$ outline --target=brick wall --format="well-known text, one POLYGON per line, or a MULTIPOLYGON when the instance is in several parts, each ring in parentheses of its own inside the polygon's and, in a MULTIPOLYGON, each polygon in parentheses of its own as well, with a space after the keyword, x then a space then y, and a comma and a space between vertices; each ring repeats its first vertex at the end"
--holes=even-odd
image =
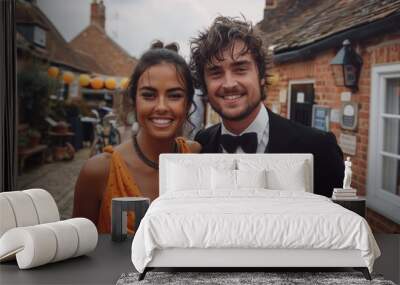
MULTIPOLYGON (((341 133, 356 135, 357 145, 356 155, 352 156, 345 154, 345 156, 350 156, 353 163, 352 170, 353 168, 352 186, 358 190, 358 195, 365 195, 367 178, 369 116, 371 84, 370 80, 371 74, 371 67, 375 65, 396 62, 400 62, 400 33, 387 35, 371 40, 357 43, 357 52, 363 57, 363 66, 361 72, 359 83, 359 90, 353 93, 351 100, 359 104, 358 127, 356 131, 341 130, 339 123, 331 123, 330 128, 338 140, 341 133)), ((337 52, 334 48, 320 53, 312 59, 308 60, 276 65, 270 68, 268 73, 278 77, 277 83, 267 87, 267 98, 266 102, 269 107, 275 105, 275 109, 279 110, 281 115, 286 117, 288 112, 287 99, 285 103, 279 103, 279 93, 281 89, 285 89, 289 92, 289 81, 294 80, 314 80, 315 96, 315 104, 329 106, 332 108, 339 109, 341 105, 340 93, 344 91, 350 91, 345 88, 335 86, 333 77, 331 73, 330 62, 337 52)), ((368 210, 368 218, 376 231, 396 231, 400 233, 399 226, 371 210, 368 210)), ((356 43, 351 43, 355 47, 356 43)), ((291 95, 287 93, 287 98, 291 95)))
POLYGON ((366 217, 369 224, 371 228, 374 233, 383 233, 400 234, 400 225, 395 223, 394 222, 379 214, 371 209, 368 208, 366 212, 366 217))

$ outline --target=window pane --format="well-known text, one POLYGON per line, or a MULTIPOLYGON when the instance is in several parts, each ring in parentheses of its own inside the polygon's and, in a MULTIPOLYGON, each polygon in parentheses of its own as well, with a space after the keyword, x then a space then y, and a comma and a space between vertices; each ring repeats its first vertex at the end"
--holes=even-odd
POLYGON ((400 121, 399 119, 391 118, 386 118, 384 119, 384 123, 383 130, 384 128, 383 147, 383 151, 388 152, 394 154, 400 154, 400 121))
POLYGON ((392 79, 387 79, 386 84, 387 82, 386 87, 387 89, 385 101, 386 101, 385 108, 385 113, 392 114, 400 115, 400 78, 390 78, 392 79))
POLYGON ((384 190, 400 196, 400 161, 397 159, 389 157, 383 156, 382 159, 382 189, 384 190))

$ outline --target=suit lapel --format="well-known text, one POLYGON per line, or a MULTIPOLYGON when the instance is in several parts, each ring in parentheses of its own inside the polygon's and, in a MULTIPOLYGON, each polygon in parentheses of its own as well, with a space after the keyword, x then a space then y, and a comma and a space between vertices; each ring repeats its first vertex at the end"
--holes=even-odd
POLYGON ((290 136, 286 123, 286 119, 279 116, 267 108, 269 119, 269 133, 268 144, 265 150, 265 153, 273 153, 284 152, 289 142, 290 136))
MULTIPOLYGON (((275 135, 273 135, 274 131, 275 122, 274 122, 275 120, 273 112, 270 111, 269 108, 266 107, 268 114, 269 124, 268 139, 268 143, 265 149, 264 153, 270 153, 271 151, 271 145, 273 145, 274 144, 273 139, 274 137, 275 139, 275 135)), ((272 148, 273 150, 273 147, 272 148)))
POLYGON ((210 153, 221 153, 222 151, 221 144, 220 146, 221 129, 221 125, 220 123, 214 128, 210 129, 209 138, 207 145, 204 146, 204 150, 201 152, 210 153))

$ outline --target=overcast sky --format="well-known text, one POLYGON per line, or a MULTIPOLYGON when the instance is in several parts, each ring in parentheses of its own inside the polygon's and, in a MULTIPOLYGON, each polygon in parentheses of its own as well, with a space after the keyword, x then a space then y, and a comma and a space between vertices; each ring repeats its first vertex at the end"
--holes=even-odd
MULTIPOLYGON (((201 30, 210 25, 213 19, 220 14, 226 16, 238 16, 243 15, 254 24, 262 20, 265 0, 138 0, 105 0, 106 12, 106 30, 109 36, 117 42, 133 56, 138 57, 148 48, 154 39, 159 39, 167 43, 174 41, 178 42, 181 48, 180 53, 187 59, 189 55, 189 40, 201 30)), ((71 40, 89 24, 90 18, 90 4, 93 0, 37 0, 39 6, 55 25, 67 41, 71 40)))

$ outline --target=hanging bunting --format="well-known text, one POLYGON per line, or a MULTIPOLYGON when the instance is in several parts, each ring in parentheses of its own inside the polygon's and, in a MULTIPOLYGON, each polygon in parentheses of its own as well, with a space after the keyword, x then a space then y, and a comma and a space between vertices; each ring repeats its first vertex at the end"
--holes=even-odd
POLYGON ((67 71, 63 73, 63 80, 64 84, 68 84, 67 85, 71 84, 74 80, 74 74, 71 72, 69 71, 67 71))
POLYGON ((106 79, 105 83, 105 87, 108 89, 113 90, 116 88, 117 84, 115 79, 113 78, 110 78, 106 79))
POLYGON ((93 89, 102 89, 104 85, 104 83, 103 79, 99 77, 96 77, 91 79, 90 84, 93 89))
POLYGON ((81 74, 79 77, 79 83, 81 87, 85 87, 89 86, 90 82, 90 76, 87 74, 81 74))
POLYGON ((122 89, 126 89, 128 87, 129 83, 129 79, 126 77, 122 79, 120 83, 120 88, 122 89))
POLYGON ((47 70, 49 76, 53 78, 57 78, 60 72, 59 68, 52 66, 48 68, 48 72, 47 70))

